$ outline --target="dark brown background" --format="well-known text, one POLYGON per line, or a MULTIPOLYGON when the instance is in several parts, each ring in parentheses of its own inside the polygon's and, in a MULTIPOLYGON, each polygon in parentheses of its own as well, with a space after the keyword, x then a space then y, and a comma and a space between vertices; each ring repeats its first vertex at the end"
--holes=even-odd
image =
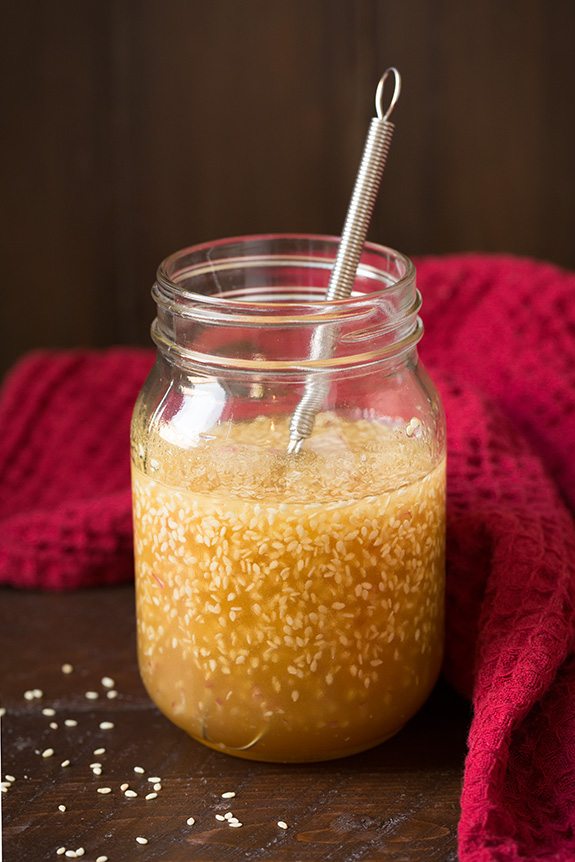
POLYGON ((159 259, 182 245, 244 232, 273 231, 339 232, 372 107, 373 90, 383 67, 397 64, 405 85, 396 118, 398 129, 370 237, 412 253, 482 250, 532 254, 575 268, 574 55, 575 3, 568 0, 138 0, 4 0, 0 72, 3 129, 0 145, 1 214, 0 371, 30 347, 146 343, 153 310, 148 291, 159 259))

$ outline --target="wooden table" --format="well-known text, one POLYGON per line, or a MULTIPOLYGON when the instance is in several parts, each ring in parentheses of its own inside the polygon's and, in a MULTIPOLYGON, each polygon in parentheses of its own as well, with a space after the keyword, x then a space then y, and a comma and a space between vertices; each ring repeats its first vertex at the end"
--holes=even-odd
POLYGON ((244 862, 274 860, 344 862, 455 860, 459 794, 469 713, 466 705, 441 684, 420 714, 397 737, 370 752, 333 762, 311 765, 256 764, 216 753, 196 743, 162 717, 149 700, 139 680, 136 664, 133 589, 127 587, 65 594, 29 594, 0 590, 0 703, 7 709, 2 722, 3 773, 17 778, 7 793, 3 793, 4 862, 35 862, 71 858, 56 855, 57 848, 85 848, 84 862, 93 862, 102 854, 112 862, 192 862, 244 862), (244 826, 234 829, 214 817, 231 809, 244 826), (162 787, 156 799, 145 801, 145 794, 153 792, 147 776, 160 776, 162 787), (119 696, 109 700, 100 678, 112 677, 119 696), (126 781, 139 796, 127 799, 119 788, 126 781), (26 700, 24 691, 42 689, 42 699, 26 700), (102 776, 93 775, 89 765, 102 763, 102 776), (221 800, 224 791, 236 791, 234 800, 221 800), (86 700, 85 691, 98 691, 98 699, 86 700), (64 675, 61 668, 68 661, 75 669, 64 675), (110 794, 97 794, 97 787, 112 787, 110 794), (101 721, 113 722, 113 729, 101 730, 101 721), (54 708, 55 716, 42 715, 44 708, 54 708), (44 758, 40 752, 53 748, 55 754, 44 758), (133 771, 136 765, 146 769, 144 776, 133 771), (137 844, 137 835, 148 839, 149 844, 137 844), (281 819, 289 825, 286 831, 276 825, 281 819), (65 719, 78 721, 76 726, 65 726, 65 719), (105 754, 92 753, 105 746, 105 754))

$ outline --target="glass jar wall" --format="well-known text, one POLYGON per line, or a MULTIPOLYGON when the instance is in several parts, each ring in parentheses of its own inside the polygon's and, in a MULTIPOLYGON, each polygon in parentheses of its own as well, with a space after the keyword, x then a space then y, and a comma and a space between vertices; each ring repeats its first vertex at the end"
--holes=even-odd
POLYGON ((334 758, 372 747, 397 732, 426 699, 438 675, 442 657, 445 508, 445 439, 443 415, 437 394, 417 357, 420 299, 411 262, 395 251, 367 244, 351 299, 327 303, 323 298, 337 249, 337 239, 311 236, 262 236, 227 240, 178 252, 161 264, 153 291, 159 310, 151 332, 158 347, 158 360, 138 399, 131 428, 139 659, 141 674, 150 696, 169 718, 201 742, 231 754, 260 760, 301 761, 334 758), (328 381, 326 400, 299 454, 288 454, 289 422, 310 377, 328 381), (318 326, 337 326, 338 337, 332 357, 310 360, 311 337, 318 326))

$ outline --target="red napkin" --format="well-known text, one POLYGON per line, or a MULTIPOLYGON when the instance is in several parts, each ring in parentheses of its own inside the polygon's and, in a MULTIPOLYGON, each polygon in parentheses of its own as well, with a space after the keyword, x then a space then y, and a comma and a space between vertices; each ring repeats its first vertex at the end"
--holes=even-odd
MULTIPOLYGON (((426 329, 421 353, 441 391, 448 417, 448 557, 446 674, 458 689, 472 696, 474 708, 464 780, 459 838, 461 862, 507 862, 522 860, 575 861, 575 526, 572 515, 575 497, 575 276, 546 264, 512 258, 468 255, 418 261, 418 280, 423 293, 426 329)), ((58 589, 117 582, 132 577, 128 444, 129 418, 133 401, 153 359, 149 351, 111 350, 104 353, 37 353, 22 361, 8 377, 0 394, 0 581, 14 586, 58 589)))

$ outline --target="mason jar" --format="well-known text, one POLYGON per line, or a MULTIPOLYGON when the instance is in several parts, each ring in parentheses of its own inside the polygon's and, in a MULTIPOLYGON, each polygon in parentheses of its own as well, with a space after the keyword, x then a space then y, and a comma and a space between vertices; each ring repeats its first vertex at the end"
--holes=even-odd
POLYGON ((308 761, 342 757, 374 746, 395 734, 425 701, 439 675, 443 643, 445 508, 445 427, 440 400, 416 353, 422 329, 413 263, 398 251, 367 243, 350 299, 327 301, 325 295, 338 244, 338 238, 302 235, 262 235, 222 240, 177 251, 160 265, 152 292, 158 308, 151 334, 158 349, 157 361, 134 406, 131 443, 139 665, 144 685, 162 713, 198 741, 229 754, 267 761, 308 761), (290 421, 310 380, 322 383, 324 395, 310 435, 296 454, 288 452, 290 421), (313 358, 312 335, 322 326, 336 333, 332 355, 313 358))

